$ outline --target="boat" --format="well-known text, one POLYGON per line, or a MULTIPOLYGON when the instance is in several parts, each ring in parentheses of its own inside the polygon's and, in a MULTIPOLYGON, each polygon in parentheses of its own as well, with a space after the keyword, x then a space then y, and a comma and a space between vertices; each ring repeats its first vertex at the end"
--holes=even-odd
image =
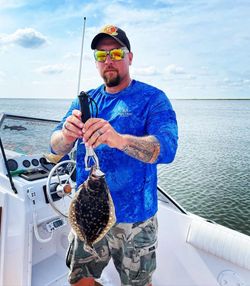
MULTIPOLYGON (((0 162, 0 286, 68 286, 67 277, 68 269, 65 263, 65 258, 68 247, 68 236, 70 229, 67 219, 67 210, 75 191, 75 167, 74 154, 65 160, 60 161, 50 154, 48 145, 50 134, 58 121, 1 113, 0 118, 1 151, 0 162)), ((159 207, 158 215, 159 227, 159 238, 157 250, 157 268, 153 276, 153 286, 250 286, 250 237, 246 235, 213 222, 188 212, 160 187, 158 187, 159 207)), ((120 285, 119 277, 111 261, 104 271, 102 276, 98 281, 102 286, 115 286, 120 285)))

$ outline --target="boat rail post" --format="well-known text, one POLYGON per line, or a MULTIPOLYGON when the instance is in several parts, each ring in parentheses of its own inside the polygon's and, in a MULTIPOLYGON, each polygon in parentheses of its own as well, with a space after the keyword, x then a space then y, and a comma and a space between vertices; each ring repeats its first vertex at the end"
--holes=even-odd
POLYGON ((12 179, 12 174, 11 176, 10 170, 8 165, 7 160, 4 149, 1 138, 0 136, 0 148, 3 156, 4 162, 7 172, 9 179, 10 184, 12 189, 15 194, 17 194, 18 193, 16 188, 12 179))
POLYGON ((0 204, 1 208, 0 221, 0 285, 4 285, 4 266, 6 265, 5 261, 6 253, 7 246, 6 248, 7 232, 7 208, 8 204, 7 199, 7 194, 2 194, 2 196, 0 196, 0 204), (2 207, 3 205, 4 207, 4 208, 2 207))

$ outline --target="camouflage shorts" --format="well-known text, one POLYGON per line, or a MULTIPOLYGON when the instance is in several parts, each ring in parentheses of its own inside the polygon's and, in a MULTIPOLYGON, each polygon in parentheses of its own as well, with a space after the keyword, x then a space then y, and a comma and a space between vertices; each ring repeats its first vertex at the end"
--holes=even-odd
POLYGON ((111 257, 119 273, 122 285, 145 286, 150 284, 152 280, 152 274, 156 267, 156 255, 155 251, 157 243, 157 232, 158 226, 157 221, 157 217, 154 216, 144 222, 131 224, 125 223, 116 224, 107 234, 103 239, 94 245, 95 250, 99 257, 89 253, 84 250, 84 243, 71 234, 70 237, 70 244, 66 260, 67 264, 70 269, 69 274, 69 282, 73 284, 79 281, 81 278, 88 277, 100 278, 102 271, 107 265, 111 257))

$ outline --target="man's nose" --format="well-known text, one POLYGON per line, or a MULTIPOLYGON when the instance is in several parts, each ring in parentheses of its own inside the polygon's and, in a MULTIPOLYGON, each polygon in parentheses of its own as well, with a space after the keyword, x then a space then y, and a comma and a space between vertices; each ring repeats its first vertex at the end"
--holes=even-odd
POLYGON ((113 62, 113 61, 110 56, 109 54, 106 56, 105 63, 108 63, 113 62))

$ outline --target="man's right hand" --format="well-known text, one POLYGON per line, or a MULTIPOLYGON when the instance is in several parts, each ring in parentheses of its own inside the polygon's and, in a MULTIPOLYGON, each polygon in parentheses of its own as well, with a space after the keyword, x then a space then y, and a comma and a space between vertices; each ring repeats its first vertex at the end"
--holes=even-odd
POLYGON ((81 112, 78 110, 73 110, 72 113, 72 115, 67 118, 63 125, 62 132, 63 135, 66 142, 71 143, 75 141, 76 139, 84 137, 83 136, 83 134, 82 129, 84 125, 81 120, 81 112))
POLYGON ((51 145, 52 149, 56 154, 60 155, 64 155, 70 152, 76 140, 83 137, 83 134, 82 129, 84 125, 81 120, 81 112, 78 110, 73 110, 71 115, 67 118, 63 126, 62 130, 56 131, 52 134, 51 139, 51 145))

